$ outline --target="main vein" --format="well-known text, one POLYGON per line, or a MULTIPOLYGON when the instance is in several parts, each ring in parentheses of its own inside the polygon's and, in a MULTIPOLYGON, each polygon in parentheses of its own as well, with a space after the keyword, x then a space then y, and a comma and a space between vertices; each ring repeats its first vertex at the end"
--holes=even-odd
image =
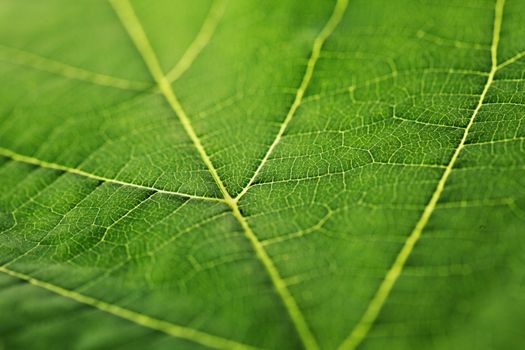
MULTIPOLYGON (((238 197, 234 198, 230 195, 194 129, 188 117, 177 98, 168 80, 162 71, 156 56, 142 27, 131 6, 127 0, 111 0, 114 9, 143 58, 149 70, 169 104, 178 117, 186 132, 192 141, 199 154, 209 170, 215 182, 223 195, 225 201, 230 207, 234 216, 238 221, 243 229, 245 235, 251 244, 258 258, 264 267, 278 295, 282 301, 305 348, 313 350, 318 349, 317 343, 302 313, 272 260, 242 214, 238 205, 238 197)), ((346 3, 346 0, 342 0, 337 4, 346 3)))
POLYGON ((78 169, 51 162, 49 162, 36 158, 20 154, 11 150, 1 147, 0 148, 0 156, 7 157, 19 162, 35 165, 44 168, 52 169, 77 175, 99 181, 111 183, 118 185, 136 188, 144 190, 153 191, 164 194, 173 195, 189 198, 203 200, 224 202, 223 198, 218 198, 195 195, 179 192, 166 190, 148 186, 141 185, 101 176, 78 169))
POLYGON ((0 266, 0 271, 13 277, 23 280, 32 284, 81 303, 86 304, 108 313, 146 327, 160 331, 170 335, 189 340, 216 349, 226 349, 251 350, 255 349, 254 347, 231 340, 212 335, 198 330, 178 325, 134 311, 90 297, 75 291, 66 289, 32 277, 22 273, 11 270, 3 266, 0 266))
POLYGON ((497 0, 495 6, 494 22, 493 26, 492 41, 490 50, 491 54, 491 68, 487 79, 475 109, 465 129, 462 137, 443 173, 431 197, 414 228, 408 237, 375 294, 371 300, 361 318, 348 336, 339 347, 339 350, 352 350, 357 348, 365 338, 376 320, 383 306, 396 282, 401 274, 406 263, 414 247, 420 238, 443 192, 447 181, 464 146, 469 134, 469 132, 481 108, 498 69, 497 57, 497 53, 500 35, 504 4, 505 0, 497 0))
POLYGON ((337 0, 335 7, 329 19, 318 35, 314 40, 312 52, 308 61, 305 73, 299 87, 296 92, 294 100, 284 120, 283 121, 275 138, 262 159, 253 175, 247 184, 237 196, 237 199, 241 198, 249 189, 266 163, 272 153, 281 140, 283 135, 301 103, 306 90, 312 78, 315 66, 320 56, 321 50, 326 40, 332 33, 339 23, 347 7, 348 0, 337 0))

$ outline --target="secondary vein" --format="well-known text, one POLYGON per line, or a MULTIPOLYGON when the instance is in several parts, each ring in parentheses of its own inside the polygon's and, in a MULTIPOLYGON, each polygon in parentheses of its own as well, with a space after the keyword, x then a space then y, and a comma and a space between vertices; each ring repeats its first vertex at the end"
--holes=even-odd
POLYGON ((366 337, 376 320, 401 273, 414 247, 420 238, 444 190, 447 181, 464 146, 475 120, 493 81, 495 74, 498 69, 497 57, 497 53, 500 36, 504 4, 505 0, 497 0, 495 6, 494 22, 493 26, 492 41, 490 50, 491 54, 491 68, 487 79, 475 109, 465 129, 462 137, 443 173, 431 197, 414 228, 408 237, 375 294, 371 300, 361 318, 348 336, 338 348, 340 350, 352 350, 357 348, 366 337))
POLYGON ((195 329, 182 326, 163 320, 159 319, 134 311, 87 296, 78 292, 60 287, 53 284, 7 268, 2 266, 0 271, 8 275, 25 281, 31 284, 47 290, 78 302, 92 306, 100 310, 143 326, 163 332, 169 335, 179 337, 216 349, 221 349, 254 350, 254 347, 231 340, 206 333, 195 329))
POLYGON ((178 62, 176 64, 166 75, 166 79, 170 82, 177 80, 192 64, 196 58, 207 44, 214 33, 219 22, 223 15, 225 8, 226 0, 214 0, 214 1, 199 32, 178 62))
POLYGON ((348 5, 348 0, 337 0, 335 7, 329 19, 318 35, 314 40, 313 47, 309 60, 308 59, 306 70, 300 85, 296 92, 295 98, 285 118, 282 123, 276 136, 258 166, 253 175, 247 184, 237 196, 237 199, 241 198, 249 189, 268 160, 274 150, 281 140, 283 135, 301 103, 306 90, 312 78, 316 64, 320 56, 321 50, 326 40, 332 33, 339 23, 348 5))
POLYGON ((219 202, 224 202, 223 198, 218 198, 195 195, 173 191, 166 190, 153 187, 136 184, 115 179, 113 179, 97 175, 78 169, 51 162, 49 162, 32 157, 20 154, 11 150, 1 147, 0 148, 0 155, 22 163, 30 164, 45 168, 52 169, 77 175, 99 181, 111 183, 118 185, 136 188, 144 190, 153 191, 159 193, 195 199, 219 202))
POLYGON ((0 59, 15 64, 28 66, 36 69, 63 76, 67 78, 88 82, 93 84, 111 87, 128 90, 142 91, 151 87, 151 83, 137 81, 133 81, 90 71, 85 69, 69 65, 65 63, 57 61, 29 52, 18 49, 0 45, 0 59))
POLYGON ((501 69, 518 61, 522 58, 525 57, 525 51, 522 51, 498 65, 497 69, 501 69))

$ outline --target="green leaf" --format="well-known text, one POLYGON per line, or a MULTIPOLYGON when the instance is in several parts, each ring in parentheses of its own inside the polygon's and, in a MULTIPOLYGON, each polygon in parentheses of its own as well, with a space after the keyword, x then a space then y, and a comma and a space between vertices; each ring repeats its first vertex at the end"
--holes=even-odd
POLYGON ((0 348, 11 349, 295 349, 512 349, 522 347, 525 301, 525 2, 518 0, 380 1, 358 0, 314 1, 196 0, 30 1, 7 0, 0 2, 0 310, 0 348))

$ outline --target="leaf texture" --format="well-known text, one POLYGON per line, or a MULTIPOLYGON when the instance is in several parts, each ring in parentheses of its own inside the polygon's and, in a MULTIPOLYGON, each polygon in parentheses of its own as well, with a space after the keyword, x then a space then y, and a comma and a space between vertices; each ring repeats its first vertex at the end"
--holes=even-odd
POLYGON ((523 344, 525 315, 525 26, 525 4, 522 0, 422 1, 410 0, 262 1, 232 0, 194 1, 96 0, 35 2, 8 0, 0 3, 0 192, 0 348, 11 349, 210 349, 513 349, 523 344))

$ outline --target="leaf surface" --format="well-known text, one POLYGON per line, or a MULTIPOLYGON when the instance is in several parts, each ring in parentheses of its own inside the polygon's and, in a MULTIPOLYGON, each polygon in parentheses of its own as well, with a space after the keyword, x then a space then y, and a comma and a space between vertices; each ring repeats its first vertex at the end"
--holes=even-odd
POLYGON ((0 348, 159 349, 411 349, 518 348, 524 339, 521 325, 525 322, 525 122, 525 53, 524 4, 521 0, 462 1, 297 1, 195 0, 190 3, 165 0, 63 1, 30 2, 9 0, 0 5, 0 202, 0 348))

